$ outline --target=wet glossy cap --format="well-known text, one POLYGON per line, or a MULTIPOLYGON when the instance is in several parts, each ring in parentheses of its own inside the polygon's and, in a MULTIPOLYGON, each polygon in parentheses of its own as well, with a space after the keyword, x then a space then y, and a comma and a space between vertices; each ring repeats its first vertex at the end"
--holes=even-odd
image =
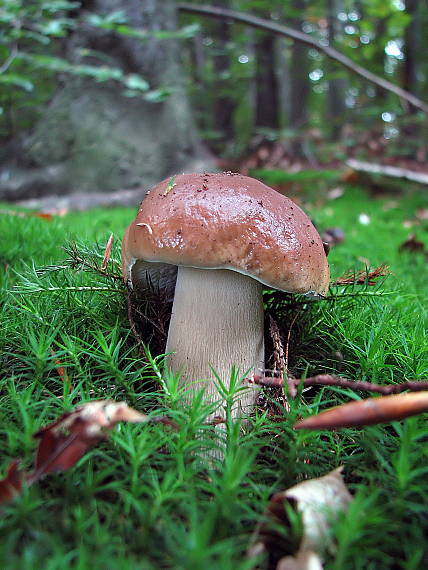
POLYGON ((329 269, 321 238, 306 214, 291 200, 255 179, 238 174, 228 172, 208 174, 183 174, 164 180, 149 191, 140 206, 136 219, 128 228, 124 237, 122 248, 123 273, 126 280, 130 279, 131 268, 137 260, 209 269, 228 269, 250 276, 271 288, 297 293, 308 293, 325 294, 329 284, 329 269))

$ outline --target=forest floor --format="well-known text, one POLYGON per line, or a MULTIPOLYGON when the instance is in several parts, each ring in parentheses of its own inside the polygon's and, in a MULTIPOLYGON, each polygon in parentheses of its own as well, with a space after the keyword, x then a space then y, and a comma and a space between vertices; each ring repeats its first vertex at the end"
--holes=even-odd
MULTIPOLYGON (((162 379, 161 361, 155 353, 143 360, 129 327, 125 289, 119 278, 120 242, 125 228, 134 217, 135 208, 119 207, 78 212, 66 210, 47 216, 6 205, 1 206, 0 281, 1 290, 0 465, 2 478, 15 457, 28 472, 33 464, 36 444, 33 434, 78 404, 104 398, 125 401, 139 412, 170 417, 175 426, 154 424, 120 424, 104 442, 88 451, 74 466, 61 473, 50 473, 1 506, 1 566, 6 569, 108 568, 118 570, 164 568, 238 570, 275 567, 276 558, 297 547, 299 524, 281 529, 269 557, 245 558, 254 529, 263 517, 271 494, 344 465, 343 478, 354 498, 349 508, 332 527, 332 539, 325 553, 326 569, 418 569, 426 566, 425 537, 428 531, 427 427, 426 414, 385 425, 320 432, 294 431, 295 420, 366 394, 335 387, 313 387, 293 399, 287 412, 277 391, 265 388, 263 404, 241 435, 238 423, 227 422, 224 461, 207 465, 203 451, 214 444, 216 434, 204 422, 208 411, 199 398, 187 407, 174 378, 162 379), (115 238, 106 276, 101 270, 106 242, 112 232, 115 238)), ((387 264, 390 274, 375 284, 332 285, 327 299, 304 304, 297 324, 291 328, 289 370, 299 377, 325 372, 380 384, 428 379, 427 307, 428 289, 428 214, 423 191, 372 196, 362 188, 341 183, 332 172, 290 180, 272 179, 279 174, 264 172, 263 179, 287 191, 308 212, 323 235, 336 228, 329 260, 333 282, 343 275, 387 264)), ((284 310, 285 321, 296 316, 284 310)))

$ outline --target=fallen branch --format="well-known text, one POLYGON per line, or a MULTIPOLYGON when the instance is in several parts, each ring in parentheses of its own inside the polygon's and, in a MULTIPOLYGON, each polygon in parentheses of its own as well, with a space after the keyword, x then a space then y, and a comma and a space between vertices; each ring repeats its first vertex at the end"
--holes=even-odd
POLYGON ((285 383, 283 377, 271 377, 255 375, 251 378, 247 378, 248 382, 268 387, 282 387, 287 383, 290 395, 293 396, 296 392, 298 387, 331 386, 346 388, 356 391, 364 391, 378 393, 384 395, 388 395, 401 393, 407 390, 412 391, 421 391, 428 390, 428 381, 411 381, 387 385, 379 385, 364 381, 355 381, 332 375, 324 374, 314 376, 304 379, 299 379, 292 377, 288 377, 285 383))
POLYGON ((248 14, 214 6, 204 5, 199 5, 188 3, 179 3, 177 7, 179 11, 203 15, 210 17, 225 19, 229 19, 241 22, 249 26, 267 30, 276 34, 283 36, 288 37, 305 44, 322 53, 328 57, 338 62, 349 70, 382 88, 395 94, 423 112, 428 113, 428 104, 396 85, 372 73, 332 47, 323 45, 309 35, 286 26, 248 14))
POLYGON ((355 171, 364 173, 368 175, 389 177, 391 178, 402 179, 421 184, 428 185, 428 174, 392 166, 366 162, 353 159, 348 159, 345 164, 355 171))
POLYGON ((127 293, 127 309, 128 319, 132 333, 137 342, 138 349, 141 355, 145 357, 145 346, 142 338, 138 331, 134 318, 133 313, 133 305, 131 295, 131 293, 128 288, 127 293))

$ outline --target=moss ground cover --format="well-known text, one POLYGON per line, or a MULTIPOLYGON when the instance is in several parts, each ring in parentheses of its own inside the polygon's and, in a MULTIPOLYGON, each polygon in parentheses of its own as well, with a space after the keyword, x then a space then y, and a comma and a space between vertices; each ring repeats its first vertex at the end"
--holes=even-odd
MULTIPOLYGON (((134 214, 133 208, 122 208, 70 214, 51 220, 0 214, 1 353, 0 390, 0 453, 2 474, 13 457, 20 457, 25 468, 30 465, 35 444, 31 434, 78 403, 105 397, 123 400, 145 413, 166 413, 180 425, 179 431, 155 425, 125 425, 114 431, 109 441, 93 449, 70 471, 48 476, 2 508, 0 553, 3 569, 112 568, 251 569, 257 564, 244 556, 250 537, 271 493, 288 487, 305 478, 320 476, 341 464, 355 501, 334 529, 335 543, 327 557, 326 568, 423 568, 427 561, 423 538, 428 528, 428 457, 426 415, 384 426, 317 433, 292 431, 297 418, 363 395, 336 388, 311 389, 292 401, 290 413, 277 408, 280 421, 261 409, 243 436, 237 424, 228 423, 225 460, 218 468, 208 467, 199 459, 202 448, 213 443, 211 429, 203 424, 207 409, 199 397, 186 409, 175 377, 161 377, 161 360, 155 354, 145 361, 140 358, 127 318, 125 293, 120 281, 70 266, 62 246, 75 239, 84 259, 102 260, 104 246, 111 232, 116 236, 110 268, 117 271, 122 233, 134 214), (58 362, 66 369, 66 379, 58 373, 58 362)), ((398 251, 411 231, 428 247, 428 222, 416 216, 425 205, 423 192, 372 198, 362 188, 350 187, 336 200, 326 200, 323 180, 318 188, 311 177, 309 191, 296 194, 321 231, 336 226, 345 230, 345 241, 332 249, 329 258, 333 280, 346 273, 387 263, 392 274, 375 286, 331 287, 331 299, 309 304, 296 325, 290 343, 290 368, 297 375, 328 372, 383 384, 428 378, 427 307, 428 261, 422 252, 398 251)))

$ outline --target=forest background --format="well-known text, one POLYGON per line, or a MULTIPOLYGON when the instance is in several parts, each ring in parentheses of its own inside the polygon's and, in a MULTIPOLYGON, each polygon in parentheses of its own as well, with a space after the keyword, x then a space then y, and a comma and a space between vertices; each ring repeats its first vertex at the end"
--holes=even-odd
POLYGON ((428 3, 416 0, 366 1, 329 0, 316 2, 305 1, 223 0, 206 9, 198 2, 181 4, 168 0, 86 0, 78 2, 62 0, 2 1, 0 8, 0 141, 0 197, 15 200, 49 194, 116 190, 146 187, 176 171, 217 167, 246 169, 266 166, 290 171, 341 165, 350 156, 424 171, 427 151, 426 102, 428 66, 425 56, 428 39, 428 3), (260 26, 261 19, 269 26, 283 26, 300 36, 299 41, 260 26), (409 99, 391 92, 385 82, 414 95, 409 99), (325 53, 336 50, 333 58, 325 53))

